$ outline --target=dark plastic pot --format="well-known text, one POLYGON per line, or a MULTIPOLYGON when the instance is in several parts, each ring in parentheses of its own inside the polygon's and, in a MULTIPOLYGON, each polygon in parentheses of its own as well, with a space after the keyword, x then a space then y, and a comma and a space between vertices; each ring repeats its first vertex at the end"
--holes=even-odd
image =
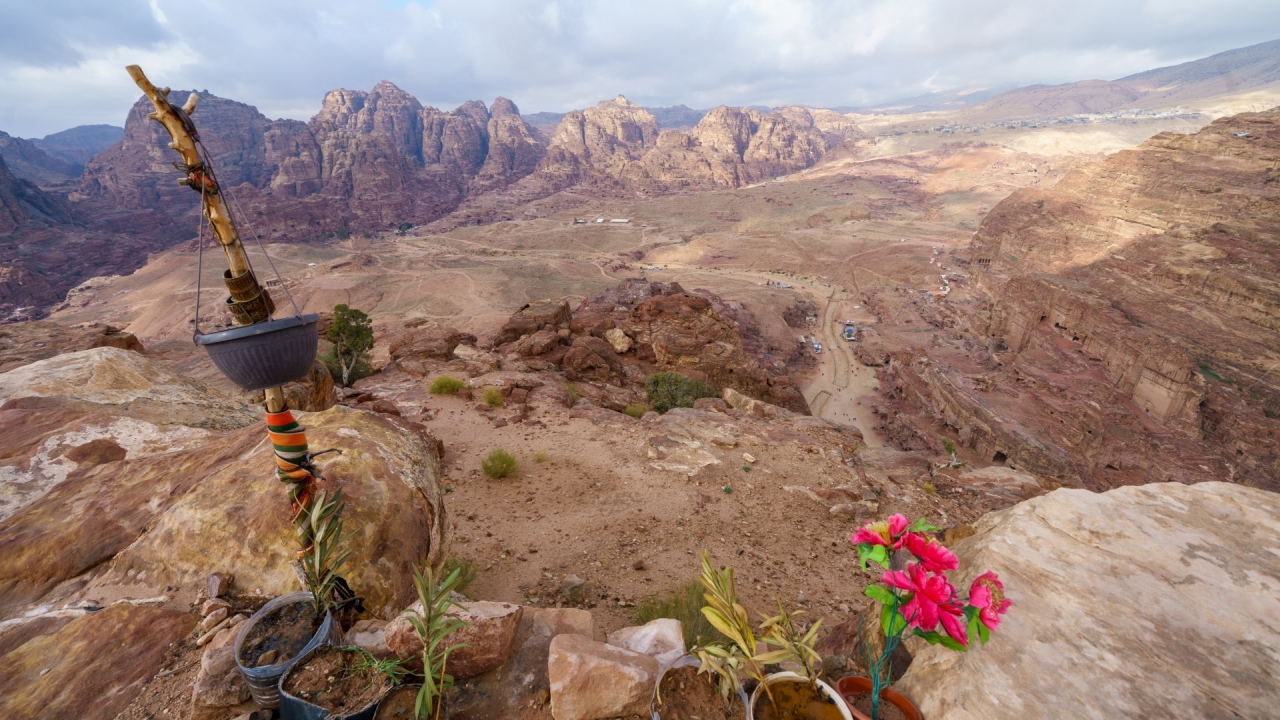
POLYGON ((284 689, 285 683, 295 668, 302 666, 307 659, 326 647, 322 644, 299 656, 290 669, 280 676, 278 685, 281 720, 323 720, 327 718, 331 720, 372 720, 376 710, 384 695, 377 698, 367 706, 356 712, 343 715, 333 715, 329 709, 314 704, 302 698, 293 695, 284 689))
POLYGON ((421 688, 421 684, 414 684, 410 685, 402 685, 394 688, 380 699, 375 715, 373 720, 410 720, 414 718, 413 711, 417 694, 421 688), (393 704, 401 704, 396 701, 407 694, 409 714, 394 714, 392 708, 393 704))
MULTIPOLYGON (((873 691, 873 685, 870 678, 857 676, 848 676, 836 681, 836 691, 848 706, 852 714, 859 720, 869 720, 865 714, 854 709, 854 704, 861 696, 870 695, 873 691)), ((887 687, 881 690, 881 707, 886 702, 897 708, 907 720, 923 720, 923 716, 910 700, 891 687, 887 687)))
POLYGON ((254 700, 262 709, 279 707, 279 696, 278 687, 281 676, 303 655, 321 645, 331 645, 341 641, 341 629, 328 612, 314 636, 294 658, 268 666, 251 668, 245 667, 240 660, 241 646, 250 629, 265 616, 275 610, 294 603, 311 601, 310 592, 296 592, 273 598, 243 624, 236 638, 234 648, 237 666, 249 687, 254 700))
POLYGON ((197 334, 194 339, 196 344, 204 347, 215 364, 226 376, 245 390, 259 390, 279 386, 306 378, 312 370, 318 347, 317 323, 319 318, 317 313, 283 318, 207 334, 197 334))

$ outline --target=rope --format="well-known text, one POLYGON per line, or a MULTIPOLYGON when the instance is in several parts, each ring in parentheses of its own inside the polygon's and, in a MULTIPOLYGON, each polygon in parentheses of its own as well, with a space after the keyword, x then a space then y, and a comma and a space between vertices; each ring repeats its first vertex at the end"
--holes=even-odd
POLYGON ((204 215, 204 207, 205 192, 203 184, 201 187, 201 209, 198 222, 198 258, 197 281, 197 289, 195 299, 195 311, 193 337, 193 342, 201 335, 200 328, 200 300, 202 285, 202 270, 203 238, 205 223, 208 221, 204 215))
MULTIPOLYGON (((224 196, 228 197, 235 206, 238 213, 263 254, 294 309, 296 316, 300 317, 301 313, 282 276, 274 264, 273 260, 263 246, 260 236, 257 232, 247 214, 240 205, 230 189, 219 186, 224 196)), ((203 160, 208 167, 210 175, 214 177, 216 183, 216 172, 211 155, 202 141, 197 138, 196 142, 203 160)))

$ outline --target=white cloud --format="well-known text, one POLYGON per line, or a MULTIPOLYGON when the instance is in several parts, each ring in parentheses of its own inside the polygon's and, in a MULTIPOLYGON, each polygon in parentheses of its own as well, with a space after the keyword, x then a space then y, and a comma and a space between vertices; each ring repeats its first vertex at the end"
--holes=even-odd
POLYGON ((380 80, 391 80, 427 103, 447 108, 471 98, 511 97, 525 112, 580 107, 620 93, 650 105, 782 104, 855 105, 886 101, 933 90, 1115 77, 1280 37, 1280 3, 1268 0, 649 0, 640 3, 617 0, 212 0, 120 0, 107 4, 85 0, 47 0, 6 9, 0 28, 0 130, 33 137, 84 122, 121 123, 136 94, 122 67, 136 61, 158 82, 177 88, 198 88, 258 106, 267 116, 310 117, 329 88, 367 89, 380 80))

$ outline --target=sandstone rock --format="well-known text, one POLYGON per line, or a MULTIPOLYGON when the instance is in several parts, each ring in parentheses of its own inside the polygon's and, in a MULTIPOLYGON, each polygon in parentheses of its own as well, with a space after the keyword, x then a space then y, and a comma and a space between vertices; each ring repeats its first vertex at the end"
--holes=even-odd
POLYGON ((387 620, 358 620, 347 632, 344 638, 344 643, 348 646, 360 648, 379 658, 389 658, 395 655, 387 645, 385 632, 388 625, 387 620))
POLYGON ((0 520, 12 516, 78 471, 126 460, 134 460, 198 447, 219 436, 216 432, 176 425, 158 425, 121 416, 53 409, 20 409, 12 406, 58 400, 45 398, 24 398, 10 401, 9 409, 0 409, 0 437, 4 438, 5 450, 0 465, 0 520))
POLYGON ((176 424, 215 430, 238 429, 259 420, 259 415, 250 408, 197 381, 179 374, 136 353, 111 347, 102 347, 56 356, 0 374, 0 401, 5 407, 52 408, 121 415, 159 425, 176 424))
POLYGON ((723 399, 707 397, 708 398, 699 398, 694 401, 694 409, 706 411, 711 411, 724 413, 728 410, 729 406, 723 399))
POLYGON ((298 382, 285 384, 284 388, 285 398, 289 408, 306 412, 320 412, 333 406, 335 402, 334 381, 328 369, 323 362, 317 359, 308 378, 298 382))
POLYGON ((197 626, 197 631, 201 633, 205 633, 229 617, 229 607, 223 607, 215 610, 205 616, 197 626))
POLYGON ((686 653, 681 621, 668 618, 659 618, 640 626, 626 627, 608 634, 607 639, 608 644, 650 656, 663 665, 669 664, 686 653))
POLYGON ((1232 484, 1210 482, 1189 486, 1167 483, 1122 488, 1100 494, 1064 488, 985 517, 975 524, 977 534, 953 545, 960 559, 959 588, 984 569, 997 571, 1013 604, 988 645, 962 654, 913 644, 915 660, 896 688, 915 701, 927 718, 1018 718, 1055 715, 1068 706, 1082 715, 1179 718, 1268 716, 1280 700, 1280 687, 1274 681, 1274 658, 1280 651, 1280 619, 1271 589, 1280 583, 1280 571, 1270 547, 1280 546, 1280 502, 1275 494, 1232 484))
MULTIPOLYGON (((102 465, 73 476, 8 520, 0 530, 0 608, 39 597, 47 588, 114 558, 102 582, 125 582, 139 576, 154 584, 188 586, 201 581, 214 569, 233 570, 239 586, 271 595, 297 590, 297 579, 289 563, 297 551, 286 498, 273 472, 270 451, 264 449, 262 424, 228 435, 222 442, 196 450, 102 465)), ((322 488, 342 487, 347 527, 360 528, 353 539, 353 550, 363 561, 350 564, 344 576, 373 614, 387 617, 411 598, 412 589, 400 581, 415 563, 442 561, 448 551, 450 532, 441 489, 438 450, 432 439, 390 417, 337 407, 304 419, 312 448, 340 447, 345 453, 322 456, 318 464, 327 479, 322 488)))
POLYGON ((231 606, 228 602, 215 596, 204 602, 201 607, 201 612, 202 616, 207 617, 216 611, 223 609, 230 610, 231 606))
POLYGON ((562 634, 575 634, 594 639, 594 622, 590 611, 570 608, 530 608, 525 615, 530 634, 551 638, 562 634))
POLYGON ((233 580, 233 576, 226 573, 211 573, 206 578, 206 593, 208 597, 212 599, 221 597, 227 593, 233 580))
POLYGON ((507 664, 496 670, 458 682, 449 700, 449 716, 451 720, 491 720, 497 718, 512 718, 547 717, 546 706, 551 702, 547 672, 550 638, 532 635, 522 643, 507 664))
POLYGON ((731 388, 725 388, 722 392, 723 401, 730 407, 763 418, 772 419, 777 418, 780 414, 784 417, 791 412, 780 407, 748 397, 731 388))
POLYGON ((220 708, 237 705, 244 702, 250 698, 250 691, 236 665, 234 645, 206 650, 201 659, 200 668, 195 681, 192 696, 192 706, 220 708))
POLYGON ((458 345, 465 343, 475 344, 476 340, 475 336, 461 332, 454 328, 447 327, 417 328, 408 329, 396 336, 389 348, 389 353, 396 366, 404 372, 420 377, 430 373, 430 368, 423 362, 427 360, 447 361, 454 358, 454 352, 458 345))
POLYGON ((128 604, 122 604, 77 617, 52 633, 35 637, 0 657, 0 715, 9 718, 64 717, 91 720, 113 720, 160 669, 171 644, 181 639, 194 627, 195 619, 191 614, 128 604))
POLYGON ((560 595, 568 604, 579 604, 584 602, 586 594, 586 584, 584 580, 571 573, 562 580, 560 591, 560 595))
POLYGON ((550 644, 548 662, 552 716, 557 720, 597 720, 647 712, 660 667, 658 661, 648 656, 594 641, 582 635, 562 634, 554 637, 550 644))
POLYGON ((49 321, 11 323, 0 328, 0 373, 61 354, 100 347, 112 347, 139 352, 143 352, 143 346, 133 334, 103 323, 93 323, 72 327, 49 321))
POLYGON ((560 344, 561 338, 554 329, 544 328, 521 340, 516 347, 516 352, 523 356, 537 356, 547 354, 560 344))
MULTIPOLYGON (((447 636, 447 643, 466 643, 467 647, 456 649, 449 657, 449 673, 460 679, 475 676, 501 666, 512 654, 523 611, 523 606, 506 603, 478 601, 460 603, 461 609, 455 607, 449 614, 469 623, 447 636)), ((421 654, 423 646, 414 628, 403 615, 387 624, 384 634, 387 647, 398 658, 412 658, 421 654)), ((421 614, 422 607, 419 601, 407 608, 406 612, 421 614)))
POLYGON ((617 354, 623 354, 630 350, 633 344, 631 339, 621 330, 616 328, 612 328, 604 332, 604 337, 609 343, 617 354))

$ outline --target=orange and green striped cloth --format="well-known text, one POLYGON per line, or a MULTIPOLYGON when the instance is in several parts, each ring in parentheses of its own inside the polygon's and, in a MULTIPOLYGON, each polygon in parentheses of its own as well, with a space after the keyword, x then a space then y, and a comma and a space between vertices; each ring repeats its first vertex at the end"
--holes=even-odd
POLYGON ((281 413, 266 412, 268 434, 276 456, 277 474, 280 480, 287 483, 303 483, 314 477, 305 430, 296 421, 287 407, 281 413))

